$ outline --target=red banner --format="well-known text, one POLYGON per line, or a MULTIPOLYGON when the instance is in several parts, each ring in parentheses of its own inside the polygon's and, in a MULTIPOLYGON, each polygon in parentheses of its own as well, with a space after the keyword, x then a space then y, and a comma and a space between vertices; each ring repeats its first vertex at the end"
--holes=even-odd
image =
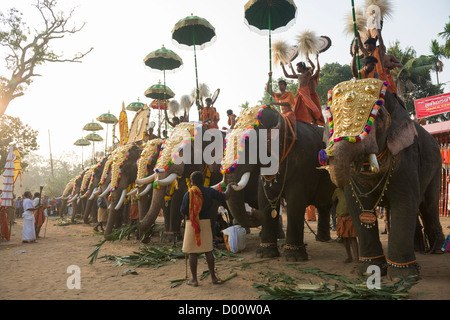
POLYGON ((450 93, 447 93, 439 95, 416 100, 414 101, 415 105, 416 113, 418 119, 423 118, 440 114, 450 112, 450 93))

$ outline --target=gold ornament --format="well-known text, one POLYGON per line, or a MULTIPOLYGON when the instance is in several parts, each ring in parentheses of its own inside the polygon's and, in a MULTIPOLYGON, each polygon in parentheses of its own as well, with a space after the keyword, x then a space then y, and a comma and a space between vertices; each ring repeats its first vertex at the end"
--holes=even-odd
POLYGON ((383 81, 371 77, 366 79, 352 80, 340 83, 333 90, 332 104, 330 107, 330 111, 333 116, 334 128, 333 138, 357 136, 362 133, 375 103, 378 99, 378 94, 381 90, 383 81))
POLYGON ((184 122, 177 125, 169 138, 165 141, 163 151, 162 149, 161 154, 155 166, 155 169, 163 169, 173 158, 176 153, 177 153, 183 142, 189 138, 194 136, 196 126, 199 126, 199 123, 193 122, 184 122))

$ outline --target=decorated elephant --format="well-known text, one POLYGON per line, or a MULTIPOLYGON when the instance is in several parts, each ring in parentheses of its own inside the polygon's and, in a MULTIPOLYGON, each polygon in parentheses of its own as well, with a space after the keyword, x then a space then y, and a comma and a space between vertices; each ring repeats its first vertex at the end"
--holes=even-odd
POLYGON ((108 156, 104 156, 98 163, 90 167, 86 173, 82 185, 84 183, 82 193, 80 197, 86 201, 83 217, 84 223, 88 224, 91 222, 97 222, 97 208, 96 197, 99 193, 98 185, 101 180, 103 170, 108 159, 108 156))
POLYGON ((60 200, 61 198, 61 204, 58 210, 59 211, 61 216, 67 213, 67 208, 68 200, 70 199, 72 192, 74 188, 76 178, 72 178, 67 184, 62 194, 59 198, 60 200))
POLYGON ((224 176, 224 184, 237 183, 227 202, 233 216, 241 226, 252 227, 262 225, 261 242, 256 254, 261 257, 276 257, 280 255, 277 242, 280 199, 284 198, 287 203, 287 228, 284 255, 287 260, 300 261, 308 259, 304 241, 304 218, 306 207, 314 204, 319 212, 317 240, 326 241, 330 239, 330 211, 332 194, 335 188, 325 170, 320 170, 317 154, 324 146, 322 138, 323 128, 306 123, 298 122, 294 128, 288 119, 270 106, 257 106, 248 109, 240 115, 235 128, 227 137, 224 157, 222 163, 222 172, 224 176), (258 210, 253 210, 249 215, 245 209, 245 189, 248 182, 254 176, 258 177, 258 210), (273 158, 266 160, 269 149, 273 158))
MULTIPOLYGON (((205 185, 217 183, 221 180, 220 169, 220 161, 223 151, 223 140, 224 136, 220 130, 207 130, 201 123, 193 122, 185 122, 177 125, 169 138, 164 141, 160 154, 154 169, 155 173, 152 177, 153 194, 151 204, 149 209, 139 226, 139 233, 144 234, 154 225, 160 211, 163 207, 165 226, 165 234, 168 239, 178 239, 181 235, 181 231, 180 227, 182 219, 180 212, 180 208, 183 196, 188 191, 190 174, 195 171, 200 171, 204 173, 205 179, 205 185), (211 162, 207 165, 204 160, 204 151, 210 155, 212 154, 217 157, 215 163, 211 162), (220 150, 212 148, 208 149, 212 145, 211 140, 217 142, 216 146, 220 146, 220 150), (215 140, 220 138, 220 142, 215 140)), ((148 183, 151 180, 143 181, 137 180, 138 184, 148 183)), ((215 217, 212 217, 211 221, 215 221, 215 217)), ((215 214, 217 210, 212 209, 215 214)))
POLYGON ((82 216, 84 211, 84 206, 83 206, 85 201, 81 201, 80 194, 84 177, 88 169, 84 169, 75 179, 73 189, 68 201, 72 206, 72 212, 71 221, 75 223, 75 219, 78 215, 82 216))
POLYGON ((100 186, 100 182, 102 181, 103 174, 105 167, 109 162, 107 161, 111 158, 111 154, 103 157, 95 166, 92 171, 90 179, 88 188, 84 196, 88 199, 87 201, 83 219, 84 223, 97 222, 97 212, 98 208, 97 203, 97 198, 99 194, 101 194, 102 190, 100 186))
POLYGON ((123 207, 130 185, 133 185, 137 176, 137 161, 140 157, 143 149, 136 143, 132 143, 117 148, 113 151, 111 156, 110 179, 110 203, 108 211, 108 219, 104 234, 106 236, 110 234, 115 226, 120 226, 125 218, 126 222, 127 216, 123 212, 123 207))
POLYGON ((387 84, 377 79, 364 79, 342 82, 329 91, 329 105, 327 109, 330 130, 328 134, 329 146, 320 153, 321 163, 326 165, 334 184, 345 191, 348 209, 358 236, 360 260, 359 269, 362 274, 369 265, 379 265, 382 272, 392 278, 398 276, 419 275, 419 269, 414 250, 414 237, 419 214, 423 222, 425 235, 429 242, 430 252, 438 251, 444 241, 438 209, 441 173, 441 159, 439 147, 434 138, 417 123, 411 119, 402 101, 397 95, 386 92, 387 84), (390 227, 387 256, 385 255, 379 237, 379 231, 375 210, 378 205, 390 209, 390 227))

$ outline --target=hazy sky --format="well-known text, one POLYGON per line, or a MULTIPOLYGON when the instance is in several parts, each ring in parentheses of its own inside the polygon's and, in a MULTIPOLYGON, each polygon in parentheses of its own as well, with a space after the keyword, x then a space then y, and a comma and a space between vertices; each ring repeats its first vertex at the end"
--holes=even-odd
MULTIPOLYGON (((146 55, 164 45, 175 52, 183 59, 184 65, 180 71, 166 75, 166 84, 176 93, 175 100, 195 89, 194 52, 177 47, 172 41, 171 32, 176 22, 192 13, 208 20, 215 28, 217 39, 211 46, 197 52, 199 82, 207 84, 212 92, 220 87, 220 94, 215 105, 221 115, 220 127, 226 124, 226 109, 232 109, 238 113, 238 106, 248 101, 252 105, 256 105, 263 95, 269 69, 268 37, 260 35, 250 30, 244 22, 244 7, 246 0, 219 1, 213 0, 139 0, 117 1, 93 0, 60 0, 58 7, 66 12, 77 5, 73 21, 78 27, 85 20, 86 27, 79 33, 53 43, 54 51, 70 57, 75 53, 95 48, 81 63, 53 63, 38 67, 36 72, 43 76, 36 78, 23 97, 12 100, 5 114, 20 117, 24 123, 39 131, 38 141, 40 148, 38 153, 49 157, 49 129, 53 157, 74 151, 81 157, 81 149, 72 143, 89 132, 82 131, 83 126, 107 111, 119 116, 123 102, 127 105, 138 100, 145 103, 152 101, 143 95, 147 88, 163 80, 162 72, 153 70, 144 65, 146 55)), ((384 22, 383 35, 387 46, 399 39, 402 48, 412 46, 418 54, 430 54, 431 39, 438 39, 440 43, 445 43, 437 35, 449 21, 450 0, 395 0, 391 19, 384 22)), ((334 62, 349 64, 351 60, 349 49, 352 37, 344 32, 346 22, 345 17, 351 10, 351 0, 296 0, 298 10, 295 24, 287 31, 273 34, 272 42, 281 39, 293 44, 301 31, 308 30, 330 37, 334 45, 318 57, 322 65, 334 62)), ((24 13, 24 19, 30 26, 41 30, 42 22, 36 8, 32 7, 33 0, 1 0, 0 12, 15 7, 24 13)), ((441 82, 447 82, 445 93, 450 91, 450 60, 444 60, 444 71, 439 76, 441 82)), ((277 66, 273 66, 274 78, 282 77, 282 70, 277 66)), ((128 112, 128 120, 130 125, 135 112, 128 112)), ((4 65, 0 63, 0 73, 9 76, 5 71, 4 65)), ((96 143, 96 151, 104 148, 103 143, 96 143)), ((355 0, 356 6, 365 4, 363 0, 355 0)), ((84 147, 85 159, 91 147, 84 147)), ((98 132, 105 138, 106 128, 104 124, 105 130, 98 132)), ((111 142, 111 125, 107 144, 111 142)), ((436 83, 436 76, 432 73, 432 81, 436 83)))

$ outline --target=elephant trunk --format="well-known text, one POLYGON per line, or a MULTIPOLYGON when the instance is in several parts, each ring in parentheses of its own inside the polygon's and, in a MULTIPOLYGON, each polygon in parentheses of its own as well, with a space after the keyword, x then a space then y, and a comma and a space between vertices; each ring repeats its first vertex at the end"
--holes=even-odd
POLYGON ((227 201, 227 205, 233 217, 237 222, 240 225, 244 227, 258 227, 262 225, 264 221, 264 214, 260 211, 256 209, 252 209, 250 213, 247 212, 245 206, 245 198, 244 189, 239 191, 232 191, 230 197, 227 201))
MULTIPOLYGON (((354 158, 353 153, 340 142, 335 144, 332 150, 333 155, 329 157, 329 165, 328 170, 330 174, 331 181, 339 188, 343 189, 350 181, 350 169, 352 162, 354 158)), ((348 141, 343 141, 344 144, 349 145, 348 141)))
POLYGON ((144 235, 148 231, 151 226, 153 226, 163 205, 166 188, 165 186, 160 186, 159 189, 153 189, 151 204, 149 210, 141 222, 139 226, 139 234, 144 235))
POLYGON ((106 227, 104 232, 104 236, 105 236, 109 235, 112 231, 115 225, 120 213, 120 209, 123 203, 126 194, 126 190, 124 188, 120 194, 116 191, 112 192, 111 203, 109 209, 108 207, 109 212, 106 227))

